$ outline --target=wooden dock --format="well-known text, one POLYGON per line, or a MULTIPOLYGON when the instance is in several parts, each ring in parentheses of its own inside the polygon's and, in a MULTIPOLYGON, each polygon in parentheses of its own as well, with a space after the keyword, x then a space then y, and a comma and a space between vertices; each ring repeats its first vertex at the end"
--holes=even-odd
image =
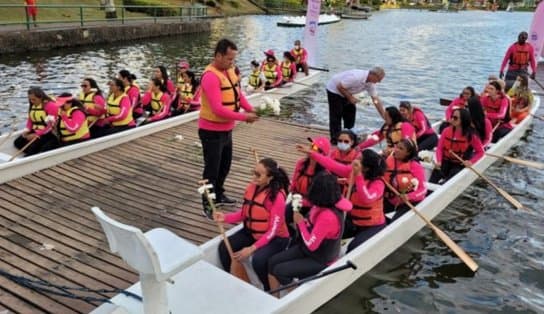
MULTIPOLYGON (((10 274, 48 281, 58 285, 98 289, 127 288, 140 279, 117 255, 110 253, 102 230, 89 209, 93 206, 98 206, 115 219, 140 228, 145 231, 158 227, 168 228, 180 236, 199 244, 215 236, 217 227, 203 217, 197 183, 202 173, 202 155, 195 121, 71 161, 0 185, 0 269, 10 274), (175 135, 183 135, 183 141, 176 140, 175 135)), ((235 151, 231 171, 225 186, 228 195, 240 200, 255 163, 251 148, 256 148, 261 157, 273 157, 291 175, 295 162, 302 155, 295 150, 294 143, 307 143, 306 138, 327 133, 323 130, 266 119, 253 124, 240 123, 233 134, 235 151)), ((16 313, 87 313, 101 303, 88 300, 78 300, 30 290, 0 275, 0 312, 6 309, 16 313)), ((75 291, 76 295, 107 299, 115 295, 111 293, 94 294, 75 291)))

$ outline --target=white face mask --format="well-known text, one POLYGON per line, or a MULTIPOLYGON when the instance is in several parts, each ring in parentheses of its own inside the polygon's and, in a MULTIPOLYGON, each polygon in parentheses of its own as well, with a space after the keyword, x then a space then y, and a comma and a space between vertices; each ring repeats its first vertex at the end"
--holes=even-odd
POLYGON ((340 141, 337 145, 337 147, 340 151, 344 151, 344 152, 349 150, 351 148, 350 144, 341 142, 340 141))

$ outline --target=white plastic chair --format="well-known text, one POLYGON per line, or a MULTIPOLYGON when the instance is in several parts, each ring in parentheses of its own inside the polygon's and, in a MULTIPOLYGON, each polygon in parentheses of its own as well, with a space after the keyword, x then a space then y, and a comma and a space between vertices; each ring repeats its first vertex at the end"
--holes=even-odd
POLYGON ((144 314, 169 314, 166 286, 166 282, 172 282, 169 278, 203 258, 203 252, 199 247, 163 228, 152 229, 144 234, 141 230, 135 227, 123 224, 108 217, 99 207, 93 207, 92 211, 105 232, 111 251, 120 255, 128 264, 139 272, 144 306, 144 314))

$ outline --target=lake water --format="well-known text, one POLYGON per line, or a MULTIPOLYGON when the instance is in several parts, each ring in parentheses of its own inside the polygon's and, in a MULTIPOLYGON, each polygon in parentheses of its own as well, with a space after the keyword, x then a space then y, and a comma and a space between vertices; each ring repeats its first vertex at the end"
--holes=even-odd
MULTIPOLYGON (((515 211, 488 186, 480 182, 473 185, 434 220, 442 228, 472 256, 481 267, 475 275, 470 274, 457 258, 427 229, 420 231, 402 247, 337 297, 318 310, 319 313, 413 313, 432 312, 459 313, 482 312, 489 313, 544 312, 544 232, 542 226, 542 200, 544 185, 543 172, 500 162, 486 172, 495 182, 535 211, 528 213, 515 211)), ((528 29, 532 13, 476 12, 444 13, 409 10, 376 11, 369 21, 344 20, 339 23, 320 27, 317 66, 331 69, 329 73, 324 73, 314 88, 282 101, 283 106, 290 108, 289 119, 306 123, 327 124, 327 106, 324 85, 333 73, 354 68, 366 69, 378 64, 385 68, 386 76, 378 88, 380 96, 387 105, 397 105, 399 100, 409 100, 423 107, 430 116, 441 117, 443 110, 438 104, 438 97, 453 98, 464 86, 471 85, 481 91, 488 74, 498 74, 500 63, 508 45, 515 41, 519 32, 528 29)), ((264 50, 273 48, 277 55, 290 48, 294 40, 302 37, 302 29, 276 27, 278 16, 245 16, 212 21, 212 34, 192 35, 110 45, 34 53, 0 57, 0 131, 6 132, 14 116, 23 121, 27 108, 26 91, 30 85, 40 85, 49 93, 76 92, 82 77, 93 76, 102 87, 121 69, 126 68, 138 75, 140 84, 146 85, 155 65, 164 64, 174 71, 174 64, 182 57, 187 58, 192 67, 200 71, 208 64, 217 40, 227 35, 239 45, 240 54, 237 63, 246 74, 252 59, 262 60, 264 50)), ((543 125, 537 120, 534 127, 513 151, 521 158, 543 160, 544 135, 537 130, 543 125)), ((382 123, 373 108, 359 110, 356 128, 362 132, 372 131, 382 123)))

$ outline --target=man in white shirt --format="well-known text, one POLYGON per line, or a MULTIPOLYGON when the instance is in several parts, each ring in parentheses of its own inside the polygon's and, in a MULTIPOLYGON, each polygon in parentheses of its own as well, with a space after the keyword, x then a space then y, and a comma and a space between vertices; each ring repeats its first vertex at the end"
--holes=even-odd
POLYGON ((328 82, 326 86, 329 109, 329 122, 331 143, 336 146, 337 135, 342 129, 342 120, 346 129, 354 128, 356 112, 356 104, 358 100, 354 95, 363 91, 367 91, 378 111, 383 118, 384 114, 384 108, 377 94, 375 84, 381 82, 386 75, 382 67, 374 67, 370 70, 359 70, 357 69, 345 71, 334 75, 328 82))

